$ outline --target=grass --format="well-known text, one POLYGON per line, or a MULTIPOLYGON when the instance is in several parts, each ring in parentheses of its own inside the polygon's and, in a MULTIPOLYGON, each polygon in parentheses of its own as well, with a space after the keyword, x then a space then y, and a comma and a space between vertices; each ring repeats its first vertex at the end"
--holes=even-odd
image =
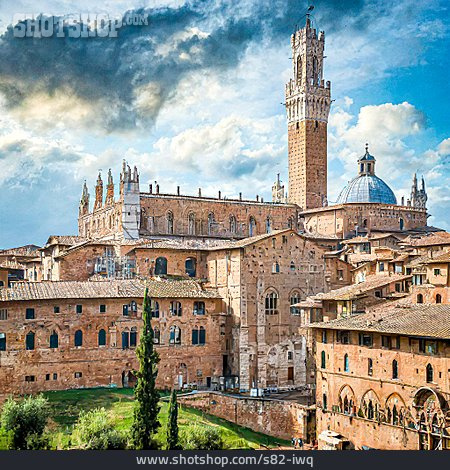
MULTIPOLYGON (((115 389, 99 388, 47 392, 43 394, 48 398, 51 411, 51 418, 49 424, 49 428, 52 436, 53 446, 59 449, 69 448, 70 444, 70 436, 72 428, 78 417, 80 411, 102 407, 106 409, 110 415, 116 429, 128 434, 132 422, 134 399, 133 390, 119 388, 115 389)), ((255 449, 263 447, 276 447, 280 445, 289 445, 288 442, 244 428, 220 418, 205 414, 200 411, 180 406, 178 421, 180 429, 189 425, 195 424, 206 425, 218 428, 228 449, 255 449)), ((156 437, 162 447, 165 442, 165 426, 168 416, 168 405, 167 401, 161 401, 160 419, 161 425, 156 437)), ((0 430, 0 449, 5 449, 7 445, 7 436, 0 430)))

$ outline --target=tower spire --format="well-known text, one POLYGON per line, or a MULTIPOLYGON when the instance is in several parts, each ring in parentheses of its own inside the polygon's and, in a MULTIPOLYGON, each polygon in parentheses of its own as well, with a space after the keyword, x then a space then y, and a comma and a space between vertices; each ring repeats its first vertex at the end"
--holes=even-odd
POLYGON ((97 182, 95 190, 95 195, 96 197, 94 205, 94 211, 102 207, 103 201, 103 182, 101 176, 101 172, 99 171, 97 182))

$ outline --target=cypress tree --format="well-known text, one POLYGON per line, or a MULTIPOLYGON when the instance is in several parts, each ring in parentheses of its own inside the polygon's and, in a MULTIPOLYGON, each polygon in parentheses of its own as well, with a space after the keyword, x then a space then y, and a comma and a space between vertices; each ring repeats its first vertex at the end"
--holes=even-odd
POLYGON ((159 361, 159 354, 154 350, 153 337, 153 330, 151 326, 151 301, 148 295, 148 288, 146 288, 144 293, 143 310, 143 328, 136 353, 139 361, 139 371, 136 372, 137 382, 134 393, 135 395, 135 406, 132 426, 131 431, 132 444, 135 449, 152 449, 157 447, 153 437, 160 425, 158 420, 159 406, 159 393, 156 389, 155 385, 157 374, 157 365, 159 361))
POLYGON ((169 405, 168 417, 167 428, 167 450, 174 450, 179 449, 178 436, 178 421, 177 423, 178 415, 178 411, 177 394, 174 388, 171 393, 169 405))

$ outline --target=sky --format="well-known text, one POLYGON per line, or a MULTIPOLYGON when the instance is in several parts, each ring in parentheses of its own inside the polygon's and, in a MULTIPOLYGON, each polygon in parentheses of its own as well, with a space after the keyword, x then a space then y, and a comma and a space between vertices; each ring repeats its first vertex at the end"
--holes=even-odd
MULTIPOLYGON (((84 180, 88 183, 92 202, 98 171, 105 176, 110 167, 117 183, 123 158, 140 169, 141 191, 157 180, 162 192, 175 192, 180 185, 182 194, 195 195, 201 186, 203 195, 217 196, 218 191, 231 198, 241 192, 245 198, 255 198, 257 194, 270 201, 272 184, 278 172, 287 183, 287 128, 284 106, 284 85, 292 74, 290 35, 298 25, 303 26, 309 3, 299 0, 207 0, 180 1, 110 0, 0 0, 0 249, 32 243, 42 245, 50 235, 76 234, 79 201, 84 180), (60 17, 70 14, 106 14, 110 17, 121 17, 129 12, 145 15, 149 25, 122 25, 116 37, 76 38, 17 38, 11 25, 18 14, 45 14, 60 17)), ((331 204, 348 181, 357 174, 356 159, 364 153, 365 142, 377 160, 376 173, 392 187, 399 202, 402 196, 408 197, 414 172, 425 178, 428 195, 429 224, 450 230, 450 133, 448 115, 450 54, 448 1, 399 0, 394 2, 372 0, 314 1, 313 25, 326 33, 324 80, 330 80, 333 100, 328 127, 328 198, 331 204)))

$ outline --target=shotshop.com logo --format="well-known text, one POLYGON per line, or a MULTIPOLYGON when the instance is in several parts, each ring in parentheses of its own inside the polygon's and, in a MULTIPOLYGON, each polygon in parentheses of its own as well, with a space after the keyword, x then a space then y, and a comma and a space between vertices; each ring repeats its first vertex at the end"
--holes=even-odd
POLYGON ((87 13, 60 15, 34 14, 25 14, 19 13, 14 15, 12 23, 13 27, 13 35, 17 38, 48 38, 52 37, 63 38, 67 37, 72 38, 113 38, 118 36, 118 30, 125 26, 147 26, 149 22, 147 14, 132 12, 128 12, 124 15, 110 17, 107 13, 87 13))

